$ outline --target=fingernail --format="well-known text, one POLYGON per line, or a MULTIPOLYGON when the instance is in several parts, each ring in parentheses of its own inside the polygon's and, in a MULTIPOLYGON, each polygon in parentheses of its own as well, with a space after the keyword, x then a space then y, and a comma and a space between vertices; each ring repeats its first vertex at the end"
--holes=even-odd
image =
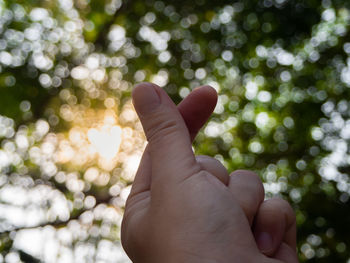
POLYGON ((150 112, 159 106, 160 102, 160 98, 153 84, 149 83, 143 83, 136 86, 133 91, 133 103, 137 112, 142 115, 146 114, 150 112))
POLYGON ((272 248, 273 244, 271 235, 269 233, 265 232, 260 232, 262 233, 259 233, 256 240, 259 248, 261 252, 269 252, 272 248))

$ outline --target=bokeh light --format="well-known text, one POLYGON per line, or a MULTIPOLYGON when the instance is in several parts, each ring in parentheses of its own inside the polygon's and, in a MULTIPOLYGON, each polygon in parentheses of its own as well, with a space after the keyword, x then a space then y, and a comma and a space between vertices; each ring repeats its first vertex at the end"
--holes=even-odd
POLYGON ((164 89, 177 103, 199 85, 211 85, 219 94, 218 103, 211 118, 194 143, 196 153, 214 156, 229 169, 252 169, 263 179, 267 198, 278 196, 289 200, 296 212, 299 231, 298 246, 301 262, 346 262, 350 259, 347 216, 349 210, 350 180, 349 130, 350 44, 349 39, 350 7, 347 1, 308 1, 272 0, 221 2, 197 0, 192 3, 151 0, 136 2, 116 0, 91 1, 81 0, 23 1, 0 1, 0 262, 25 262, 29 260, 47 262, 129 262, 120 245, 120 225, 126 200, 146 143, 142 128, 131 102, 130 93, 135 82, 151 81, 164 89))

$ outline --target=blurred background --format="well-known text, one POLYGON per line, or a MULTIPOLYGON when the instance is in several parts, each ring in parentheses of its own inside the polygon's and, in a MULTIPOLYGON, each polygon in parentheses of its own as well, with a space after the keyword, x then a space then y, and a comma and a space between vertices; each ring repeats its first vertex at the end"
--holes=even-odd
POLYGON ((288 200, 296 211, 298 228, 298 248, 301 262, 350 262, 350 178, 350 148, 350 2, 346 0, 260 0, 222 1, 197 0, 191 1, 127 0, 0 0, 0 262, 129 262, 120 244, 120 226, 125 202, 145 144, 143 132, 130 100, 130 93, 135 82, 151 81, 164 88, 177 104, 197 85, 208 84, 218 90, 219 100, 214 114, 193 145, 196 153, 214 156, 230 170, 247 169, 256 171, 264 182, 267 197, 280 196, 288 200))

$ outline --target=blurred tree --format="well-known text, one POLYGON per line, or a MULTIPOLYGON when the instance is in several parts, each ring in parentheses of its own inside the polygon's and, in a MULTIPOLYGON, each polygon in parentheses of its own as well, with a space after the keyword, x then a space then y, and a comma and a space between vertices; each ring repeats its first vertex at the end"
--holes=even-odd
POLYGON ((197 153, 215 156, 230 170, 239 168, 255 170, 263 179, 267 197, 281 196, 290 201, 297 213, 299 254, 301 262, 350 262, 349 183, 350 159, 349 153, 350 121, 349 89, 350 85, 350 2, 345 0, 302 0, 196 1, 65 0, 0 1, 0 262, 128 262, 119 243, 119 232, 123 209, 145 142, 140 124, 131 105, 130 94, 133 84, 144 81, 151 81, 161 86, 178 102, 197 86, 204 84, 212 85, 219 92, 219 101, 213 116, 194 144, 197 153))

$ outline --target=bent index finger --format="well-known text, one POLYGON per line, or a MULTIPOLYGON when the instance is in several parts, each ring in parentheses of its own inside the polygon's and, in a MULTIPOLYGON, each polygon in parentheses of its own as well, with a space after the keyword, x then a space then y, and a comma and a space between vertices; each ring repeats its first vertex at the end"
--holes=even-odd
POLYGON ((207 86, 202 86, 195 89, 178 105, 178 109, 182 116, 190 133, 191 141, 194 140, 198 132, 203 126, 206 122, 214 110, 217 102, 217 94, 214 88, 207 86))
POLYGON ((149 144, 152 166, 152 182, 164 179, 168 181, 180 181, 199 171, 200 168, 195 159, 192 149, 190 137, 188 130, 184 121, 176 106, 164 91, 156 85, 149 83, 143 83, 136 86, 133 91, 133 100, 136 111, 140 119, 149 144))

